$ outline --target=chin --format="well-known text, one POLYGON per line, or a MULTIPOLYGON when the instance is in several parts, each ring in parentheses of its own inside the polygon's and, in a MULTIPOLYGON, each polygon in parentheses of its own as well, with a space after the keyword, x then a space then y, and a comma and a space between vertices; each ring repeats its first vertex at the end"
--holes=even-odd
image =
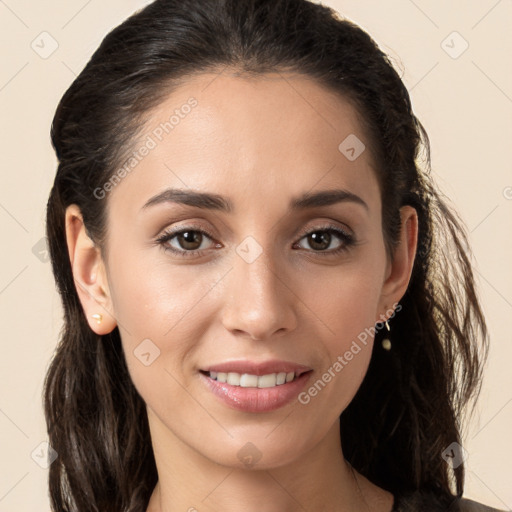
MULTIPOLYGON (((289 436, 285 438, 268 433, 272 431, 265 428, 265 432, 252 435, 245 431, 243 436, 237 436, 227 444, 213 443, 202 453, 216 464, 237 469, 245 469, 249 471, 265 470, 283 467, 296 461, 300 457, 301 448, 306 449, 306 447, 299 446, 297 442, 289 436), (216 451, 210 451, 213 445, 216 451)), ((304 437, 303 431, 300 437, 304 437)))

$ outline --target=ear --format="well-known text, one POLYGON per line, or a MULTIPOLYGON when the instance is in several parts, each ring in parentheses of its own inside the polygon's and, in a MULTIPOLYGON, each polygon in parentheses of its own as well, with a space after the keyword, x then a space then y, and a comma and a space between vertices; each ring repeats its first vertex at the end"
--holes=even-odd
POLYGON ((66 208, 65 220, 67 245, 75 286, 86 317, 91 328, 94 332, 100 335, 108 334, 116 327, 117 323, 114 317, 105 266, 99 249, 89 237, 86 232, 82 215, 78 206, 74 204, 66 208))
POLYGON ((379 302, 378 317, 377 322, 382 322, 389 318, 394 305, 398 303, 405 293, 409 284, 410 279, 416 254, 418 231, 418 220, 416 210, 411 206, 404 206, 400 209, 401 223, 401 227, 399 243, 395 248, 393 261, 388 261, 385 277, 381 292, 381 296, 379 302))

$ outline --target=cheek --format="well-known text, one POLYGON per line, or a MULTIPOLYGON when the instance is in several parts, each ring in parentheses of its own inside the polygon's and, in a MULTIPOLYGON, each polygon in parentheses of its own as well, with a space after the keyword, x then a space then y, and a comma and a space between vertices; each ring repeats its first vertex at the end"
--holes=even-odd
POLYGON ((126 361, 133 383, 145 401, 149 404, 159 396, 168 400, 173 397, 173 406, 180 406, 180 400, 187 397, 180 390, 180 383, 187 386, 196 353, 212 316, 212 308, 219 303, 216 286, 229 268, 218 266, 172 264, 163 257, 155 258, 151 251, 127 253, 112 254, 112 261, 118 262, 109 273, 109 282, 115 316, 117 320, 126 361))
POLYGON ((152 254, 140 252, 132 255, 122 255, 113 260, 119 262, 111 271, 111 292, 114 311, 120 330, 127 339, 131 338, 134 342, 149 337, 161 340, 172 338, 173 333, 196 320, 197 313, 201 308, 201 299, 210 292, 222 275, 222 269, 212 270, 205 266, 190 266, 171 264, 163 258, 154 258, 152 254))
POLYGON ((355 396, 367 372, 373 349, 374 321, 378 298, 378 294, 368 275, 355 273, 341 277, 338 284, 324 282, 323 292, 311 297, 311 303, 315 304, 324 324, 318 331, 325 333, 318 344, 318 352, 322 353, 321 359, 322 363, 307 386, 299 396, 298 401, 309 413, 308 415, 321 431, 324 425, 329 425, 336 421, 355 396))
POLYGON ((325 304, 329 309, 329 314, 326 321, 330 331, 330 335, 324 337, 323 342, 326 355, 322 369, 318 377, 329 383, 332 392, 336 393, 340 398, 339 405, 347 405, 357 390, 367 370, 373 348, 374 322, 377 299, 373 289, 360 286, 352 288, 347 285, 339 294, 330 293, 330 302, 325 304))
POLYGON ((358 260, 354 260, 328 270, 324 269, 301 279, 301 287, 300 296, 305 297, 305 301, 323 324, 324 330, 335 342, 329 344, 334 349, 342 349, 346 343, 355 338, 364 330, 373 326, 378 315, 378 307, 383 276, 383 263, 378 259, 366 255, 358 260))
POLYGON ((366 374, 372 353, 376 319, 384 270, 384 257, 380 258, 376 250, 374 254, 366 254, 328 272, 324 269, 314 275, 314 279, 303 279, 301 287, 303 295, 308 288, 307 302, 311 307, 319 323, 318 333, 324 333, 318 345, 318 350, 323 352, 322 367, 317 373, 312 387, 306 389, 305 402, 321 394, 323 398, 316 401, 315 407, 326 408, 319 413, 335 418, 350 403, 366 374), (333 403, 337 404, 335 410, 329 409, 333 403))

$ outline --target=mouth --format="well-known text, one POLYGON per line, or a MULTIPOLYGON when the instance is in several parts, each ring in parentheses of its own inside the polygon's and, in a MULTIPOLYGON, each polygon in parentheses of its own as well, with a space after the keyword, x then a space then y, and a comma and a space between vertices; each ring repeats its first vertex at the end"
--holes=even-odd
POLYGON ((310 380, 313 370, 305 366, 289 362, 273 360, 262 363, 246 361, 232 361, 199 370, 200 380, 216 399, 231 408, 250 413, 265 413, 273 411, 292 403, 297 400, 300 393, 310 380))
POLYGON ((247 388, 271 388, 295 381, 298 378, 303 374, 312 370, 308 370, 272 373, 261 375, 246 373, 209 371, 201 370, 201 373, 211 379, 221 383, 226 383, 232 386, 247 388))

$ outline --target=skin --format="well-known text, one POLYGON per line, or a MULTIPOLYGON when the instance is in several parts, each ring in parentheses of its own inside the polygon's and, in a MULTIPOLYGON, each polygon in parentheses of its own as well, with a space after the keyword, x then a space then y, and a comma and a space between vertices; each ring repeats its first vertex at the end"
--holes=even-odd
MULTIPOLYGON (((79 209, 73 204, 66 212, 68 247, 79 296, 92 330, 105 335, 118 325, 132 381, 146 403, 159 479, 147 512, 256 510, 267 512, 306 510, 390 512, 394 497, 356 472, 355 479, 344 459, 339 433, 339 417, 354 396, 367 370, 373 345, 373 338, 306 406, 296 401, 268 413, 246 413, 228 407, 203 386, 197 370, 211 364, 240 359, 259 361, 280 358, 312 367, 311 382, 316 381, 351 345, 361 332, 390 316, 409 284, 417 240, 417 215, 409 205, 401 209, 402 233, 392 261, 386 254, 381 224, 381 199, 369 145, 355 161, 349 161, 337 148, 350 133, 365 141, 356 110, 346 101, 303 75, 272 74, 251 78, 224 73, 199 75, 175 90, 148 115, 144 137, 193 96, 198 103, 102 201, 108 201, 108 234, 106 259, 86 234, 79 209), (230 198, 234 209, 230 213, 168 203, 141 209, 148 199, 169 187, 215 193, 230 198), (170 228, 206 229, 214 236, 202 238, 200 255, 186 258, 165 251, 154 239, 170 228), (292 212, 288 202, 305 192, 343 188, 362 198, 369 209, 353 201, 292 212), (304 234, 321 231, 330 222, 354 234, 357 243, 337 255, 324 255, 344 242, 334 235, 323 254, 304 234), (160 349, 160 355, 147 367, 133 354, 136 347, 148 337, 160 349), (247 236, 253 237, 263 252, 250 264, 236 253, 236 248, 247 236), (250 441, 262 457, 250 468, 236 454, 250 441), (99 325, 92 314, 104 315, 99 325)), ((186 251, 176 238, 166 244, 186 251)))

